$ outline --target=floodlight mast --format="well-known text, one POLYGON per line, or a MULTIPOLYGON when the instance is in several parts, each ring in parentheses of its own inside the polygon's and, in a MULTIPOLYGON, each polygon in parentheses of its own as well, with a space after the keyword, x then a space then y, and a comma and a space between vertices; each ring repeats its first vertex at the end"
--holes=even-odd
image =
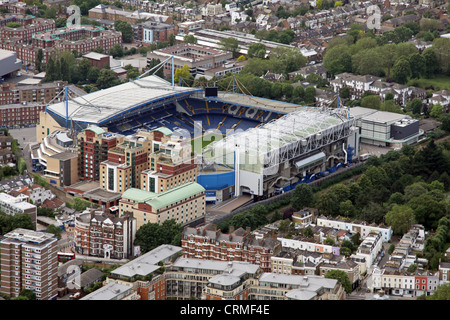
POLYGON ((161 62, 157 65, 148 70, 138 77, 136 78, 139 79, 140 79, 145 76, 151 72, 155 69, 157 69, 151 74, 154 74, 165 64, 170 60, 172 65, 172 86, 174 86, 174 57, 173 55, 161 62))

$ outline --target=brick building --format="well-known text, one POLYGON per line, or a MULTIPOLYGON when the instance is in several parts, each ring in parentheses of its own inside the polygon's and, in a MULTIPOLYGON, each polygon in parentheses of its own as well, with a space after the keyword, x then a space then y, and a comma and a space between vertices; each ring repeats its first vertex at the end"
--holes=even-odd
POLYGON ((205 189, 197 183, 191 182, 161 193, 155 193, 134 188, 130 188, 123 193, 122 197, 119 201, 119 216, 128 213, 132 213, 137 220, 137 229, 147 223, 154 223, 161 224, 165 221, 171 219, 175 220, 179 224, 184 225, 189 223, 203 220, 206 214, 205 197, 205 189))
MULTIPOLYGON (((29 103, 33 102, 42 103, 48 103, 64 90, 65 86, 67 85, 67 81, 53 81, 55 82, 36 84, 38 85, 31 85, 19 86, 14 83, 2 83, 0 86, 0 105, 17 104, 23 103, 25 102, 29 103)), ((52 101, 58 102, 63 100, 63 96, 61 96, 52 101)))
POLYGON ((195 182, 198 174, 198 169, 197 165, 191 157, 192 146, 189 141, 180 140, 172 136, 172 132, 166 128, 159 128, 153 131, 154 136, 152 149, 154 152, 149 155, 149 164, 148 169, 141 172, 140 176, 140 189, 156 193, 164 192, 186 183, 195 182))
POLYGON ((78 134, 78 172, 80 180, 87 180, 100 181, 100 163, 108 159, 108 150, 116 146, 123 140, 124 136, 116 134, 110 133, 99 127, 95 126, 90 126, 78 134))
POLYGON ((11 297, 17 297, 23 289, 28 289, 35 293, 38 300, 48 300, 56 298, 57 294, 57 277, 58 267, 57 252, 58 248, 57 243, 57 239, 53 234, 33 231, 25 229, 18 228, 4 235, 0 243, 1 272, 0 277, 1 283, 0 292, 11 297))
POLYGON ((81 213, 75 220, 75 237, 76 251, 80 254, 107 258, 122 259, 126 259, 134 256, 133 247, 133 242, 135 237, 136 227, 136 219, 128 215, 120 217, 109 216, 103 213, 93 211, 81 213))
POLYGON ((183 232, 182 241, 183 257, 190 258, 225 261, 241 261, 259 265, 264 272, 271 272, 271 257, 277 254, 281 249, 281 243, 269 234, 263 237, 259 237, 249 231, 250 229, 245 230, 242 228, 235 230, 231 228, 229 234, 224 234, 213 225, 210 224, 203 227, 196 228, 186 227, 183 232))
POLYGON ((103 189, 118 192, 123 192, 129 188, 137 188, 140 184, 140 176, 142 171, 148 169, 148 156, 152 148, 153 132, 145 130, 140 130, 132 135, 124 137, 123 142, 108 150, 107 156, 107 160, 100 163, 100 187, 103 189))
POLYGON ((0 14, 0 39, 6 39, 15 38, 19 40, 24 43, 31 41, 33 34, 37 32, 43 32, 53 30, 55 29, 55 21, 52 19, 35 18, 31 16, 23 14, 0 14), (22 26, 17 28, 9 27, 6 25, 11 22, 20 23, 22 26))

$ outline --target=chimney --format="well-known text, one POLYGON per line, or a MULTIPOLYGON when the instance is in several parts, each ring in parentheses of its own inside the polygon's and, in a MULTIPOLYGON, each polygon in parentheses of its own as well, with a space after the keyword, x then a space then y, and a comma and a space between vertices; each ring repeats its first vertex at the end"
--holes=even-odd
POLYGON ((234 226, 230 226, 229 228, 229 232, 230 234, 234 232, 234 226))

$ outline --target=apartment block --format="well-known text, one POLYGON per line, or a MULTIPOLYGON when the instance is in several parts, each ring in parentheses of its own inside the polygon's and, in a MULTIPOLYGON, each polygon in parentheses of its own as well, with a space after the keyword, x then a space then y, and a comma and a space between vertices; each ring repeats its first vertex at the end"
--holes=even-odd
POLYGON ((344 300, 346 296, 345 290, 336 279, 329 279, 319 276, 303 276, 268 273, 264 273, 257 278, 250 290, 250 297, 254 300, 344 300))
POLYGON ((146 130, 141 130, 132 135, 124 137, 123 142, 108 150, 107 160, 100 163, 100 187, 106 190, 123 193, 127 188, 139 188, 140 182, 141 172, 148 169, 148 154, 152 147, 153 133, 146 130))
POLYGON ((140 300, 166 300, 166 279, 165 275, 162 271, 163 267, 169 265, 181 255, 181 248, 176 246, 168 245, 162 245, 154 249, 137 257, 129 262, 113 270, 109 275, 105 282, 108 283, 112 282, 129 285, 133 286, 136 290, 140 300))
POLYGON ((147 223, 153 223, 162 224, 165 220, 173 219, 179 224, 183 225, 204 219, 206 213, 205 198, 205 189, 197 183, 191 182, 182 185, 170 190, 160 193, 155 193, 134 188, 130 188, 123 193, 122 197, 119 201, 119 217, 126 213, 131 213, 137 220, 137 229, 147 223))
POLYGON ((57 238, 52 234, 43 232, 39 232, 18 228, 4 235, 0 243, 1 272, 0 279, 1 281, 0 292, 11 297, 17 297, 23 289, 28 289, 35 293, 38 300, 48 300, 55 299, 57 295, 57 274, 58 270, 57 249, 57 238))
POLYGON ((242 300, 247 300, 249 292, 249 285, 261 272, 258 265, 242 262, 232 261, 218 261, 189 258, 178 258, 172 265, 167 268, 165 273, 166 281, 166 294, 168 299, 181 300, 188 300, 193 297, 197 299, 208 300, 237 299, 242 300))
POLYGON ((108 215, 102 212, 97 212, 93 210, 88 210, 75 218, 75 247, 78 253, 85 255, 116 259, 127 259, 134 256, 133 243, 136 231, 136 219, 128 215, 124 215, 120 218, 108 215))
POLYGON ((245 231, 242 227, 237 229, 231 228, 229 234, 224 234, 213 225, 209 224, 205 226, 196 228, 190 227, 186 227, 183 231, 182 240, 183 256, 187 258, 191 258, 221 261, 237 261, 246 262, 259 265, 262 270, 266 272, 271 271, 271 257, 277 254, 281 249, 281 243, 275 239, 273 234, 268 234, 262 237, 258 236, 251 232, 248 227, 245 231))
POLYGON ((153 140, 153 151, 149 156, 149 169, 141 171, 140 184, 140 189, 156 193, 160 193, 170 190, 187 183, 197 182, 198 169, 197 165, 191 157, 192 147, 189 140, 184 139, 180 139, 171 135, 166 134, 158 140, 153 140))
POLYGON ((37 213, 37 207, 34 205, 25 201, 24 201, 22 197, 15 197, 5 193, 0 193, 0 209, 8 215, 25 214, 29 215, 34 226, 36 229, 37 213))
POLYGON ((97 126, 90 126, 79 133, 77 137, 78 141, 78 173, 80 180, 100 181, 100 163, 108 159, 108 150, 113 148, 124 140, 124 136, 117 134, 107 132, 106 130, 97 126))
POLYGON ((43 32, 55 29, 55 22, 53 19, 49 19, 35 18, 31 16, 18 14, 0 14, 0 39, 16 38, 25 43, 31 40, 34 33, 39 32, 43 32), (17 28, 9 27, 6 25, 11 22, 20 23, 22 26, 17 28))
POLYGON ((32 45, 39 48, 48 48, 52 47, 59 50, 67 51, 71 51, 75 50, 80 53, 84 54, 92 51, 98 47, 102 47, 105 52, 108 52, 115 44, 122 44, 122 38, 121 33, 113 30, 105 30, 101 27, 84 25, 77 27, 66 27, 44 32, 34 33, 32 37, 32 45))

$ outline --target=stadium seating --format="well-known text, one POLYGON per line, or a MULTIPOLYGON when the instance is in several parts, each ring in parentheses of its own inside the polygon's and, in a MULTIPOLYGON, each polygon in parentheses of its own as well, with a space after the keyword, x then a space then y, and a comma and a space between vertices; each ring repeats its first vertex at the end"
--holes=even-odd
POLYGON ((145 128, 151 130, 163 126, 168 128, 173 131, 178 128, 185 129, 192 135, 194 134, 194 122, 201 122, 203 131, 214 130, 226 134, 232 129, 246 130, 270 121, 279 117, 282 115, 270 111, 241 106, 226 104, 216 101, 207 101, 191 98, 187 98, 178 101, 141 114, 132 118, 110 125, 108 130, 127 135, 135 132, 140 128, 145 128))

